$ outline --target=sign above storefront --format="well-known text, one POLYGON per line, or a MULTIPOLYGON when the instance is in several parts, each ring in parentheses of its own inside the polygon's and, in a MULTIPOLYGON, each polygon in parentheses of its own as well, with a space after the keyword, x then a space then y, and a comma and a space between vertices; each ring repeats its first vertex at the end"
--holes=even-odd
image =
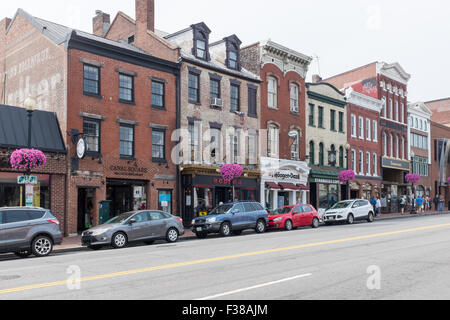
POLYGON ((20 185, 37 185, 38 183, 38 177, 34 176, 21 176, 17 177, 17 183, 20 185))
POLYGON ((410 171, 410 161, 404 160, 393 159, 384 157, 382 159, 382 166, 383 168, 394 169, 405 171, 410 171))

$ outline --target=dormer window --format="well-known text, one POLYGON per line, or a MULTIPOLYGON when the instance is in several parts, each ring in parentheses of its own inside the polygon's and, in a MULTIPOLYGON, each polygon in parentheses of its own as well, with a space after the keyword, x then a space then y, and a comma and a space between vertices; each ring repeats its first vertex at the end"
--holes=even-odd
POLYGON ((191 26, 193 30, 193 35, 194 35, 192 52, 195 57, 206 61, 210 61, 209 46, 209 35, 211 32, 209 28, 203 23, 199 23, 191 26))
POLYGON ((227 57, 226 62, 227 67, 231 69, 240 71, 241 67, 240 62, 240 46, 242 43, 236 35, 232 35, 232 36, 225 38, 226 44, 227 57))

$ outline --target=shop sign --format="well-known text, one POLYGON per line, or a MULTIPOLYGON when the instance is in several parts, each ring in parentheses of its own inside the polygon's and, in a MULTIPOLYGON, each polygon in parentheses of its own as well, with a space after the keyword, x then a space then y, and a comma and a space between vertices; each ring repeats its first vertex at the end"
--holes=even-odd
POLYGON ((146 168, 140 167, 142 168, 131 166, 116 166, 112 165, 111 167, 110 165, 110 169, 115 175, 134 176, 139 176, 139 177, 143 176, 148 173, 148 169, 146 168))
POLYGON ((293 171, 283 170, 284 171, 279 171, 274 174, 273 175, 274 178, 282 180, 300 180, 301 178, 300 174, 297 172, 293 171))
MULTIPOLYGON (((213 181, 214 185, 224 185, 228 186, 232 184, 231 183, 220 178, 214 178, 213 181)), ((233 180, 232 185, 239 186, 243 184, 242 180, 233 180)))
POLYGON ((384 168, 394 169, 408 171, 410 170, 410 161, 387 158, 383 157, 382 162, 383 169, 384 168))
POLYGON ((311 182, 314 183, 331 184, 337 184, 341 183, 337 180, 333 180, 327 179, 314 178, 316 179, 311 179, 311 182))
POLYGON ((141 186, 135 186, 134 189, 134 198, 137 199, 142 199, 143 197, 143 187, 141 186))
POLYGON ((34 176, 19 176, 17 179, 17 183, 20 185, 37 185, 38 183, 38 177, 34 176))

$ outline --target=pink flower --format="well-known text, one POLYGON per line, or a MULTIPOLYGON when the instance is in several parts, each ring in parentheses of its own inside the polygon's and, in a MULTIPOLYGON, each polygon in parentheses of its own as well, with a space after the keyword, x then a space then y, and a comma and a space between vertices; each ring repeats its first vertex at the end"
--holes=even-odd
POLYGON ((415 184, 419 182, 421 178, 419 174, 408 174, 405 176, 405 180, 409 183, 411 183, 415 184))
POLYGON ((225 164, 221 169, 221 175, 223 179, 229 183, 230 182, 236 178, 241 177, 243 173, 243 169, 240 165, 236 164, 225 164))
POLYGON ((37 169, 42 167, 46 165, 47 160, 45 155, 42 151, 33 149, 21 149, 14 151, 10 158, 10 163, 12 168, 18 170, 30 170, 37 169))
POLYGON ((355 179, 356 177, 356 175, 354 171, 352 170, 345 170, 347 171, 342 171, 338 176, 340 182, 344 183, 348 183, 347 182, 355 179))

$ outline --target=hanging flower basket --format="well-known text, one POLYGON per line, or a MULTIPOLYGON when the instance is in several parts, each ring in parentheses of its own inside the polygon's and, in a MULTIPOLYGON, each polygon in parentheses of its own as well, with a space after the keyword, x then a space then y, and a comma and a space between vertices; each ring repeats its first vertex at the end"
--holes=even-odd
POLYGON ((44 167, 47 161, 45 154, 42 151, 33 149, 20 149, 15 151, 14 151, 10 158, 10 163, 12 168, 18 170, 24 170, 29 171, 44 167))
POLYGON ((221 175, 224 180, 229 183, 235 179, 241 177, 243 173, 243 167, 237 164, 225 164, 221 169, 221 175))
POLYGON ((450 176, 447 180, 447 182, 450 186, 450 176))
POLYGON ((405 180, 409 183, 415 184, 419 182, 421 178, 419 174, 408 174, 405 176, 405 180))
POLYGON ((346 183, 350 181, 355 179, 356 177, 356 175, 354 171, 352 170, 347 170, 340 172, 340 174, 338 176, 339 181, 342 183, 346 183))

